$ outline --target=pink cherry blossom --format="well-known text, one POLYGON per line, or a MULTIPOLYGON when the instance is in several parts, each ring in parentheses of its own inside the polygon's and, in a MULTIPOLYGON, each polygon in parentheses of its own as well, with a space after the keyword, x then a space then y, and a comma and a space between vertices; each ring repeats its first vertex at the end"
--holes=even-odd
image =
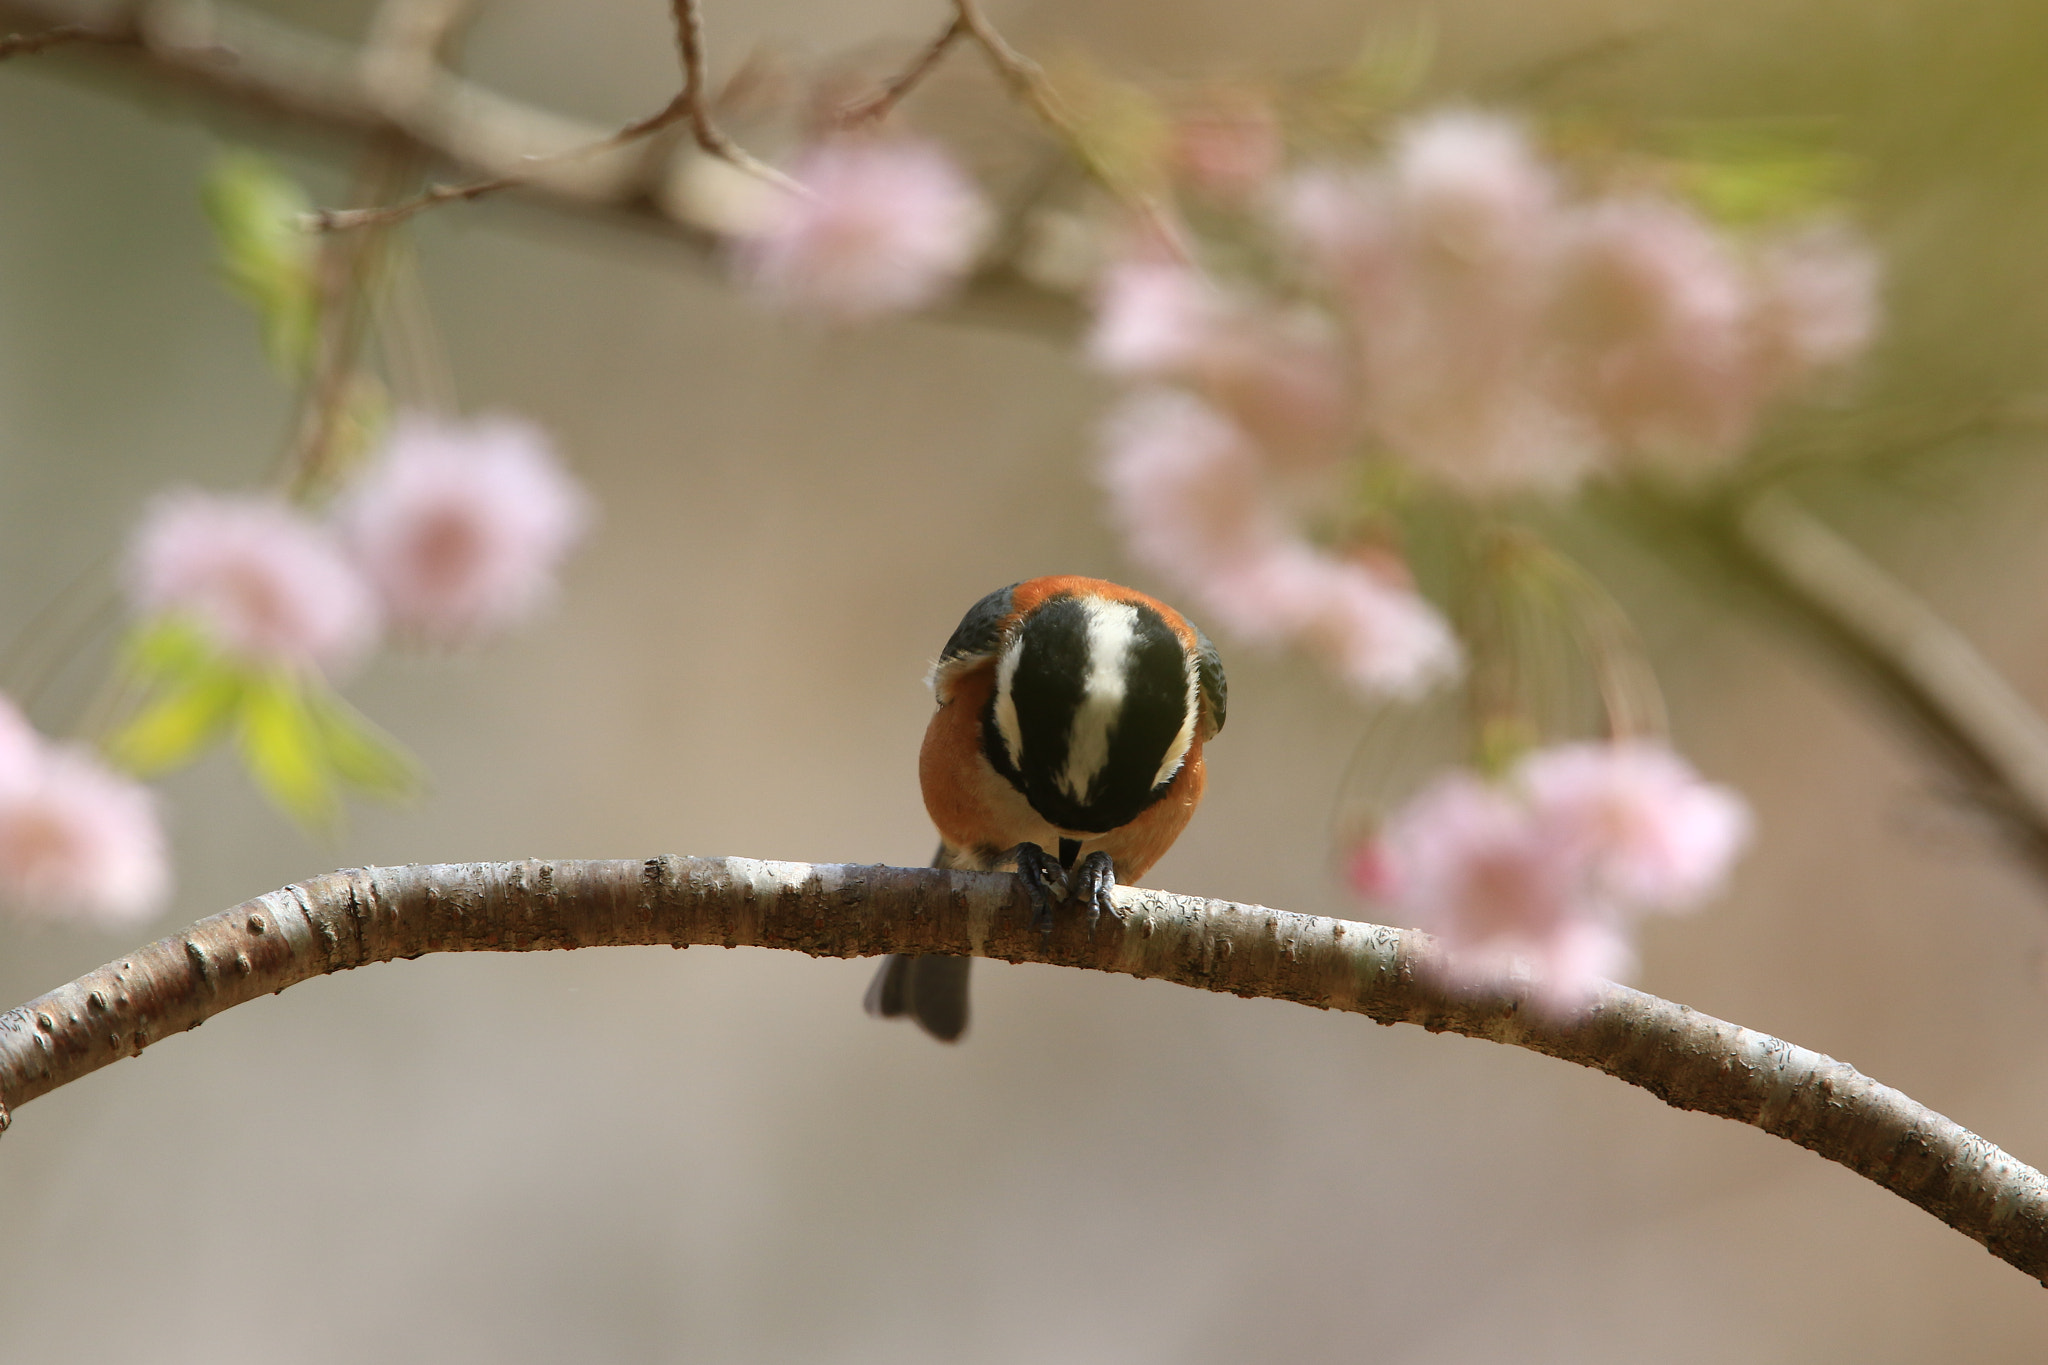
POLYGON ((1103 476, 1113 516, 1122 527, 1133 558, 1176 582, 1222 630, 1256 645, 1298 644, 1325 656, 1344 680, 1368 694, 1412 696, 1455 671, 1460 657, 1450 628, 1424 599, 1357 564, 1336 559, 1296 536, 1263 489, 1256 455, 1241 431, 1198 398, 1173 389, 1135 394, 1108 425, 1103 476))
POLYGON ((1270 540, 1218 566, 1192 586, 1218 625, 1250 643, 1293 643, 1323 658, 1340 678, 1366 696, 1413 698, 1457 673, 1462 655, 1447 622, 1423 597, 1357 563, 1338 559, 1295 538, 1270 540))
POLYGON ((1552 342, 1544 327, 1566 222, 1555 177, 1540 163, 1518 125, 1505 119, 1460 110, 1415 121, 1399 132, 1381 190, 1351 195, 1357 210, 1375 222, 1353 234, 1347 289, 1361 353, 1362 411, 1390 452, 1427 476, 1474 494, 1569 488, 1591 467, 1598 443, 1586 417, 1560 401, 1552 342))
POLYGON ((1281 127, 1270 106, 1249 92, 1217 92, 1199 106, 1174 120, 1169 141, 1169 160, 1183 181, 1198 191, 1219 200, 1240 200, 1250 197, 1272 178, 1285 151, 1281 127))
POLYGON ((1389 272, 1398 266, 1397 225, 1389 188, 1383 173, 1354 166, 1314 165, 1295 172, 1277 184, 1265 204, 1270 225, 1286 249, 1287 259, 1297 261, 1352 301, 1363 301, 1385 290, 1389 272))
POLYGON ((1132 378, 1158 378, 1192 371, 1199 356, 1210 347, 1229 307, 1216 285, 1183 261, 1138 258, 1116 262, 1103 272, 1095 291, 1094 324, 1085 343, 1091 363, 1108 374, 1132 378))
POLYGON ((1560 402, 1543 327, 1555 249, 1565 219, 1553 203, 1555 191, 1511 123, 1462 114, 1409 126, 1397 154, 1401 173, 1322 167, 1299 173, 1280 189, 1273 211, 1279 233, 1331 286, 1357 351, 1348 404, 1352 417, 1389 454, 1428 478, 1476 495, 1570 488, 1592 467, 1599 445, 1590 421, 1560 402))
POLYGON ((1767 402, 1819 371, 1840 366, 1865 348, 1875 327, 1875 264, 1868 251, 1837 226, 1798 232, 1750 253, 1676 201, 1639 192, 1620 198, 1571 198, 1513 121, 1468 110, 1417 118, 1397 131, 1386 163, 1376 167, 1319 167, 1296 173, 1272 195, 1271 220, 1290 252, 1328 292, 1357 346, 1355 419, 1393 456, 1426 477, 1474 496, 1568 491, 1590 474, 1644 462, 1685 469, 1708 468, 1741 452, 1767 402))
POLYGON ((343 553, 334 535, 274 497, 181 490, 161 495, 148 510, 131 543, 127 569, 128 591, 136 609, 146 615, 173 615, 192 621, 222 650, 256 663, 338 672, 357 662, 376 641, 380 623, 376 602, 368 584, 343 553))
POLYGON ((1756 320, 1759 363, 1769 381, 1782 384, 1799 382, 1815 372, 1838 368, 1858 358, 1874 338, 1879 322, 1879 266, 1869 248, 1840 224, 1825 224, 1789 235, 1767 245, 1760 259, 1760 297, 1756 320))
POLYGON ((0 695, 0 787, 26 777, 40 759, 42 740, 15 703, 0 695))
POLYGON ((1540 1004, 1562 1012, 1577 1008, 1602 977, 1624 972, 1632 963, 1628 926, 1640 913, 1689 909, 1717 890, 1748 835, 1748 811, 1734 792, 1703 782, 1690 766, 1660 742, 1569 743, 1533 751, 1499 782, 1460 769, 1441 775, 1387 819, 1377 838, 1353 853, 1350 870, 1354 889, 1440 938, 1451 980, 1495 988, 1526 967, 1540 1004))
POLYGON ((1391 904, 1408 922, 1437 936, 1445 951, 1444 969, 1454 982, 1497 989, 1524 966, 1534 971, 1540 1000, 1568 1010, 1588 994, 1599 977, 1625 961, 1625 942, 1582 900, 1582 866, 1576 849, 1552 842, 1528 805, 1510 791, 1464 771, 1442 774, 1388 820, 1378 842, 1391 904))
POLYGON ((1356 432, 1349 357, 1328 321, 1307 310, 1246 309, 1212 329, 1205 346, 1191 356, 1191 372, 1208 400, 1223 410, 1256 445, 1276 472, 1301 473, 1326 468, 1345 453, 1356 432))
POLYGON ((1577 399, 1586 406, 1610 443, 1621 451, 1663 460, 1715 460, 1734 455, 1744 441, 1763 397, 1749 347, 1752 290, 1741 264, 1727 243, 1695 214, 1669 201, 1640 197, 1597 204, 1579 217, 1559 267, 1560 296, 1556 304, 1559 341, 1569 349, 1577 399))
POLYGON ((906 138, 843 136, 818 142, 801 154, 790 170, 803 191, 778 194, 764 204, 758 219, 735 237, 735 261, 739 273, 775 303, 846 323, 925 306, 945 295, 972 267, 992 219, 977 189, 937 144, 906 138))
POLYGON ((1453 110, 1414 120, 1397 131, 1390 159, 1391 193, 1409 229, 1425 248, 1417 256, 1477 282, 1499 272, 1497 281, 1519 289, 1522 281, 1512 278, 1549 248, 1560 192, 1554 174, 1537 158, 1522 128, 1512 120, 1475 111, 1453 110))
POLYGON ((1101 477, 1109 496, 1111 518, 1122 528, 1134 559, 1183 583, 1205 575, 1211 565, 1233 559, 1285 533, 1262 494, 1257 456, 1239 429, 1204 401, 1181 390, 1148 388, 1129 396, 1105 421, 1101 477))
POLYGON ((1515 771, 1548 838, 1561 847, 1576 847, 1586 860, 1590 891, 1635 909, 1688 910, 1717 891, 1747 839, 1751 822, 1746 804, 1730 789, 1705 782, 1685 760, 1660 743, 1640 741, 1559 745, 1531 753, 1515 771))
POLYGON ((47 919, 82 918, 114 928, 147 919, 160 907, 169 887, 168 860, 153 800, 145 787, 106 768, 82 750, 49 746, 26 769, 0 777, 0 902, 23 916, 47 919))
POLYGON ((1299 467, 1326 464, 1340 454, 1351 427, 1348 362, 1332 324, 1311 309, 1280 309, 1251 298, 1230 296, 1196 268, 1178 260, 1137 257, 1113 263, 1097 282, 1094 324, 1085 347, 1095 367, 1123 379, 1176 381, 1189 385, 1232 418, 1268 456, 1299 467))
POLYGON ((460 423, 414 414, 399 419, 382 453, 339 507, 339 521, 349 548, 379 594, 394 626, 415 639, 444 644, 462 644, 518 622, 552 593, 560 563, 589 523, 590 500, 560 464, 541 430, 517 418, 488 417, 460 423))

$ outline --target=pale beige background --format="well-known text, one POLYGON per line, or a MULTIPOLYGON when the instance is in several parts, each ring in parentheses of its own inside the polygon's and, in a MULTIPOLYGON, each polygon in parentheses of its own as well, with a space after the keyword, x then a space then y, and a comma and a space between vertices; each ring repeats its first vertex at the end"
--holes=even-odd
MULTIPOLYGON (((868 964, 703 949, 435 959, 370 968, 243 1008, 25 1108, 0 1146, 0 1360, 556 1362, 1544 1362, 2039 1361, 2048 1349, 2048 1300, 2028 1280, 1903 1202, 1793 1147, 1535 1055, 1281 1005, 1036 967, 979 967, 976 1030, 957 1050, 859 1015, 868 964)), ((339 863, 674 852, 917 863, 930 847, 913 780, 925 661, 980 592, 1043 571, 1136 577, 1106 531, 1083 464, 1102 389, 1047 341, 927 322, 824 337, 775 322, 665 247, 505 202, 443 211, 421 232, 425 280, 470 405, 515 407, 549 424, 604 502, 604 526, 545 626, 469 659, 380 661, 351 693, 430 762, 435 792, 417 811, 365 811, 338 848, 309 845, 216 760, 168 784, 181 892, 156 931, 339 863)), ((1991 856, 1862 701, 1761 624, 1729 617, 1651 559, 1602 551, 1661 657, 1688 752, 1756 802, 1763 834, 1725 904, 1647 935, 1645 987, 1846 1059, 2037 1162, 2048 1160, 2048 894, 1991 856)), ((250 130, 136 105, 61 75, 54 58, 0 68, 0 636, 115 543, 150 491, 173 479, 232 486, 266 470, 285 416, 245 318, 214 284, 194 183, 212 149, 250 130)), ((1874 160, 1868 192, 1901 269, 1897 391, 2038 384, 2043 336, 2044 29, 2023 3, 1500 4, 1440 8, 1447 82, 1624 28, 1651 45, 1587 95, 1647 110, 1823 114, 1874 160)), ((1324 833, 1363 716, 1314 672, 1226 646, 1233 698, 1206 808, 1155 880, 1173 888, 1342 914, 1324 833)), ((1836 514, 1949 608, 2033 697, 2048 702, 2043 477, 2023 456, 1831 495, 1836 514)), ((998 7, 1023 40, 1162 71, 1325 61, 1392 9, 1314 1, 1098 3, 998 7)), ((655 0, 506 0, 471 46, 482 76, 599 119, 642 112, 667 89, 664 19, 655 0)), ((817 52, 924 31, 937 4, 712 4, 723 52, 780 33, 817 52)), ((23 1000, 141 940, 0 925, 0 998, 23 1000)), ((348 32, 358 10, 305 2, 295 12, 348 32)), ((37 714, 68 721, 83 668, 37 714)), ((333 194, 331 162, 292 163, 333 194)))

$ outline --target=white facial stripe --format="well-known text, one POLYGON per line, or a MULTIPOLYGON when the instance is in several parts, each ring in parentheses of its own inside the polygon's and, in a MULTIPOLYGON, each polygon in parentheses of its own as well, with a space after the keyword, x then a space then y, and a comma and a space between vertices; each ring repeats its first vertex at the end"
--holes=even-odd
POLYGON ((995 719, 1009 762, 1013 768, 1022 768, 1022 736, 1013 693, 1013 685, 1023 654, 1023 639, 1020 633, 1010 640, 999 660, 996 685, 995 719))
POLYGON ((1083 802, 1094 779, 1107 763, 1112 730, 1126 698, 1128 661, 1137 641, 1138 612, 1128 603, 1089 598, 1083 603, 1088 625, 1088 670, 1069 736, 1067 763, 1058 780, 1060 787, 1074 800, 1083 802))
POLYGON ((1155 776, 1153 784, 1154 789, 1165 783, 1177 772, 1191 745, 1200 712, 1199 674, 1194 656, 1190 652, 1187 662, 1187 686, 1184 722, 1169 747, 1155 776))

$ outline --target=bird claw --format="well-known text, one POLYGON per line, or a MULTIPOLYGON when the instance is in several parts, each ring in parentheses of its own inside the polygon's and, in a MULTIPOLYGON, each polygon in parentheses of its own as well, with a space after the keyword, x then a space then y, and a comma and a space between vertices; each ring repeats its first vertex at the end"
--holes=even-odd
POLYGON ((1048 936, 1052 933, 1055 903, 1075 906, 1084 911, 1091 936, 1103 912, 1121 921, 1124 914, 1114 904, 1113 893, 1117 885, 1114 862, 1109 854, 1099 850, 1086 856, 1071 872, 1055 857, 1036 844, 1020 843, 1011 854, 1033 910, 1031 926, 1048 936))
POLYGON ((1112 894, 1117 884, 1113 858, 1106 852, 1099 850, 1088 855, 1074 872, 1070 882, 1070 903, 1079 903, 1086 911, 1086 923, 1091 936, 1101 915, 1106 912, 1121 922, 1124 913, 1116 907, 1112 894))
POLYGON ((1053 931, 1053 904, 1068 897, 1068 880, 1066 870, 1055 857, 1036 844, 1026 842, 1018 845, 1013 852, 1018 876, 1023 883, 1033 911, 1032 926, 1048 937, 1053 931))

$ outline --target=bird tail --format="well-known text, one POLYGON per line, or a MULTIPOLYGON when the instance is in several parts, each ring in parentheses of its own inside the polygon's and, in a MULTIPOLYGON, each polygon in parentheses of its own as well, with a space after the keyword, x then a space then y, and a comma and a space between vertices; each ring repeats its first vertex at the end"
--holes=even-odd
MULTIPOLYGON (((886 957, 865 995, 864 1006, 868 1014, 886 1019, 909 1015, 931 1036, 943 1042, 956 1042, 966 1030, 969 1017, 968 986, 971 958, 951 955, 893 955, 886 957)), ((941 867, 952 865, 943 844, 932 864, 941 867)))

